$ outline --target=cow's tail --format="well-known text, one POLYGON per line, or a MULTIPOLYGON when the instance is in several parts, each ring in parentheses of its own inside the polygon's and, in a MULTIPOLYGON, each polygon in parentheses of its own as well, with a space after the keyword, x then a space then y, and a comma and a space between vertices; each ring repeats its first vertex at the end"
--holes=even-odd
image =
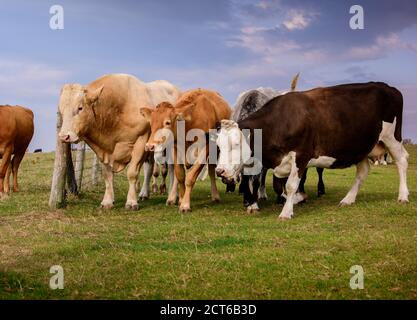
POLYGON ((398 110, 396 116, 396 125, 394 135, 395 139, 400 142, 402 141, 402 132, 403 112, 403 97, 400 91, 399 90, 395 90, 397 91, 397 96, 398 110))
POLYGON ((292 80, 291 85, 291 92, 294 92, 295 91, 297 86, 300 73, 297 73, 292 80))

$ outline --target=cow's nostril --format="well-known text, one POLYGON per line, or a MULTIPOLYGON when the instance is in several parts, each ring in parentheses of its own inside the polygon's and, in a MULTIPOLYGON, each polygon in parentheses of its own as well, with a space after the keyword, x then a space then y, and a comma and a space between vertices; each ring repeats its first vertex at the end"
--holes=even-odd
POLYGON ((60 138, 62 142, 69 142, 70 140, 70 135, 61 135, 60 138))

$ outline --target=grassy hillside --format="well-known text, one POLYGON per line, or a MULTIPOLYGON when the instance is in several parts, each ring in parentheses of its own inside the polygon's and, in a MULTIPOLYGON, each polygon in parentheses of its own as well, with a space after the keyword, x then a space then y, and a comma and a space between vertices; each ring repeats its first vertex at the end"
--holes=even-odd
POLYGON ((116 178, 116 208, 110 212, 98 209, 104 186, 88 190, 78 199, 70 198, 66 210, 49 211, 47 204, 53 164, 53 154, 28 155, 24 160, 20 177, 21 192, 0 203, 0 299, 19 298, 73 298, 160 299, 164 298, 285 299, 307 298, 320 299, 390 299, 417 298, 417 146, 409 146, 410 158, 409 181, 411 203, 407 205, 397 205, 398 179, 395 165, 373 168, 357 199, 357 203, 350 207, 339 208, 338 203, 345 195, 354 179, 354 168, 343 170, 325 170, 326 196, 319 199, 315 196, 317 177, 314 170, 310 170, 306 186, 310 198, 308 203, 296 206, 294 219, 280 222, 277 218, 281 208, 275 204, 270 175, 268 181, 269 201, 260 204, 263 211, 256 215, 247 215, 243 208, 241 196, 237 194, 224 194, 225 186, 218 182, 223 202, 211 204, 209 193, 209 181, 199 182, 193 194, 191 214, 180 214, 176 207, 165 207, 165 196, 154 196, 142 204, 138 212, 124 211, 127 182, 124 174, 116 178), (49 287, 49 267, 60 264, 65 270, 65 289, 53 291, 49 287), (351 290, 349 268, 354 265, 362 265, 365 271, 365 290, 351 290))

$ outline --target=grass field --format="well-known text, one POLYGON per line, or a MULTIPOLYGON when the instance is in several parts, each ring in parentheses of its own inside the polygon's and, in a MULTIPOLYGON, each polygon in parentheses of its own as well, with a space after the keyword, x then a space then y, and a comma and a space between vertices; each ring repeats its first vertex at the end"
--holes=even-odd
POLYGON ((198 182, 192 200, 192 213, 181 215, 175 207, 165 207, 165 196, 154 196, 142 204, 138 212, 124 211, 127 182, 124 174, 115 178, 116 208, 110 212, 98 209, 104 187, 88 190, 79 199, 71 198, 65 210, 49 211, 47 204, 51 179, 53 154, 29 154, 24 161, 20 177, 21 192, 0 203, 0 299, 62 299, 236 299, 417 299, 417 146, 407 146, 410 153, 409 183, 411 203, 407 205, 397 205, 398 177, 395 165, 373 168, 358 197, 355 205, 339 209, 338 204, 348 190, 354 178, 354 169, 326 171, 324 176, 327 194, 319 199, 315 196, 317 177, 314 170, 310 170, 306 186, 310 198, 307 203, 295 207, 295 218, 289 221, 278 221, 277 216, 281 208, 275 204, 270 175, 267 182, 269 200, 261 204, 261 213, 249 216, 243 209, 241 196, 237 194, 224 194, 225 186, 218 182, 223 202, 213 205, 210 200, 208 181, 198 182), (51 265, 62 265, 65 273, 65 290, 49 289, 50 269, 51 265), (351 290, 349 268, 354 265, 361 265, 365 271, 364 290, 351 290))

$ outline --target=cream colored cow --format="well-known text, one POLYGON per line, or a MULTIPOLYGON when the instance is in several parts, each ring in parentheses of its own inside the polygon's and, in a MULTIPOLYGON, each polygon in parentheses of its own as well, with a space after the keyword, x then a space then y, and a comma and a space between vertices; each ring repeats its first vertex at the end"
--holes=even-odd
MULTIPOLYGON (((153 107, 162 102, 174 103, 178 100, 180 92, 176 87, 167 81, 161 80, 145 83, 133 76, 125 74, 111 74, 101 77, 84 87, 78 84, 65 85, 62 90, 59 104, 59 108, 63 121, 59 137, 64 143, 76 143, 81 140, 85 141, 97 155, 100 160, 104 165, 104 176, 106 189, 101 206, 106 209, 112 208, 114 203, 113 180, 113 172, 120 172, 129 164, 127 175, 129 183, 129 189, 125 208, 135 211, 138 207, 136 186, 139 172, 148 155, 145 151, 145 145, 150 134, 150 123, 141 115, 140 108, 145 107, 153 107)), ((145 181, 139 196, 143 198, 149 197, 149 184, 153 169, 149 163, 145 163, 145 181)))

